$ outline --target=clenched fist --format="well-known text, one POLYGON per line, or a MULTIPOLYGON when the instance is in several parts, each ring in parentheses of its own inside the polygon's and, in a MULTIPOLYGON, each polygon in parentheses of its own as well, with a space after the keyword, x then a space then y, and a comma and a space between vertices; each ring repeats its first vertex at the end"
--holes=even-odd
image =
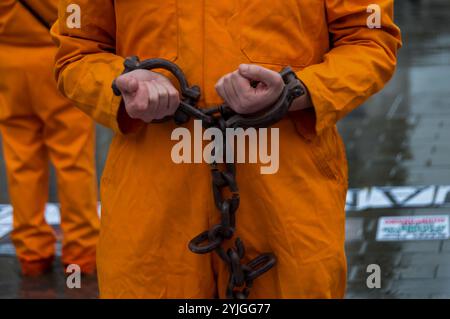
POLYGON ((146 70, 136 70, 120 76, 116 80, 116 84, 122 95, 126 111, 131 118, 135 119, 139 119, 149 124, 152 120, 158 120, 174 114, 180 103, 179 92, 166 77, 158 73, 146 70))
POLYGON ((276 102, 282 93, 284 86, 284 81, 279 73, 257 65, 247 64, 241 64, 239 69, 222 77, 216 84, 216 90, 221 97, 228 105, 232 109, 236 112, 242 114, 249 114, 257 112, 270 106, 276 102), (251 84, 256 82, 256 86, 251 84))

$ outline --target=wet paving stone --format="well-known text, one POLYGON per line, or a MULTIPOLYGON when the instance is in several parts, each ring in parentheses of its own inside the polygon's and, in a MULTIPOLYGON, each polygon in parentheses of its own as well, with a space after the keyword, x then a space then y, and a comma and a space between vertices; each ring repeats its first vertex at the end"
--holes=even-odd
POLYGON ((387 253, 392 252, 415 253, 427 252, 438 253, 440 249, 441 243, 440 241, 428 241, 398 242, 367 242, 364 250, 360 253, 371 252, 387 253))
MULTIPOLYGON (((348 274, 348 282, 357 285, 361 286, 362 285, 367 288, 366 282, 367 278, 370 273, 366 270, 368 265, 358 265, 351 268, 348 274)), ((385 267, 381 273, 382 288, 387 288, 382 284, 386 280, 391 280, 399 278, 399 273, 396 271, 394 266, 390 267, 385 267)))
POLYGON ((419 253, 406 253, 402 255, 401 262, 401 266, 418 265, 441 265, 450 266, 450 253, 440 253, 438 254, 430 252, 423 252, 419 253))
POLYGON ((450 254, 450 241, 447 241, 443 242, 442 249, 441 247, 442 252, 449 252, 450 254))
MULTIPOLYGON (((381 93, 375 96, 339 124, 339 129, 347 146, 347 154, 349 162, 349 187, 358 188, 375 186, 430 185, 450 185, 450 30, 447 25, 450 18, 450 2, 445 0, 413 1, 396 1, 396 18, 403 32, 404 46, 400 53, 399 66, 394 77, 381 93)), ((358 222, 364 229, 351 229, 359 225, 354 222, 348 223, 347 232, 351 237, 346 244, 349 280, 346 298, 450 298, 450 240, 383 242, 376 242, 377 221, 381 216, 418 215, 450 215, 450 207, 430 208, 368 210, 348 213, 348 219, 358 218, 358 222), (381 265, 382 289, 369 289, 365 283, 369 274, 365 271, 371 262, 381 265)))
POLYGON ((450 265, 440 265, 437 267, 436 278, 443 278, 450 279, 450 265))
POLYGON ((399 280, 400 279, 431 279, 436 277, 437 266, 435 265, 415 265, 406 267, 402 268, 399 268, 395 271, 398 275, 399 280))
POLYGON ((52 271, 39 277, 25 277, 20 274, 18 262, 14 256, 0 256, 0 299, 22 298, 31 299, 91 299, 98 298, 98 286, 96 276, 81 276, 81 288, 68 289, 66 282, 66 277, 58 257, 55 261, 52 271))
POLYGON ((410 279, 406 280, 394 280, 391 285, 390 293, 394 295, 398 293, 409 294, 413 296, 418 293, 421 294, 426 291, 428 295, 450 295, 449 290, 450 283, 450 279, 410 279), (423 292, 418 292, 419 288, 423 292))
POLYGON ((383 253, 374 253, 370 252, 372 253, 367 253, 354 255, 352 254, 348 254, 348 264, 352 266, 360 266, 366 269, 368 265, 374 264, 382 266, 382 273, 384 268, 386 270, 399 266, 403 256, 401 253, 389 253, 391 254, 383 253))
POLYGON ((406 179, 408 183, 416 185, 428 185, 432 184, 441 185, 445 185, 449 183, 450 177, 450 173, 448 169, 444 168, 438 168, 432 167, 430 168, 413 168, 408 172, 408 176, 406 179))

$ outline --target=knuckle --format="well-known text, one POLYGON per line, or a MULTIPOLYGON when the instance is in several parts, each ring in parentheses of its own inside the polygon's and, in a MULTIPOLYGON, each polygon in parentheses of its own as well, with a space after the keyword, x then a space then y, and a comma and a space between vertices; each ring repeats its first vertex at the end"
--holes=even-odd
POLYGON ((169 97, 168 91, 166 89, 162 89, 159 93, 160 98, 164 98, 165 99, 169 97))
POLYGON ((151 105, 157 105, 159 102, 159 97, 156 93, 155 95, 151 95, 149 98, 149 101, 151 105))
POLYGON ((130 111, 128 112, 127 112, 129 117, 133 119, 137 119, 139 117, 135 114, 133 114, 135 113, 130 111))
POLYGON ((146 111, 147 107, 147 104, 142 102, 140 102, 136 104, 136 110, 140 112, 146 111))
POLYGON ((134 113, 137 108, 137 104, 135 103, 128 103, 127 105, 126 103, 126 108, 128 112, 132 112, 134 113))
POLYGON ((173 102, 178 108, 178 106, 180 103, 180 98, 178 94, 176 93, 172 95, 171 96, 171 100, 173 100, 173 102))
POLYGON ((173 98, 179 98, 179 94, 177 90, 173 89, 172 88, 169 92, 170 97, 173 98))
POLYGON ((279 86, 285 85, 284 84, 284 82, 281 76, 277 73, 274 76, 274 82, 279 86))
POLYGON ((130 117, 134 119, 136 119, 138 116, 137 111, 136 113, 135 109, 131 108, 127 108, 127 112, 130 117))

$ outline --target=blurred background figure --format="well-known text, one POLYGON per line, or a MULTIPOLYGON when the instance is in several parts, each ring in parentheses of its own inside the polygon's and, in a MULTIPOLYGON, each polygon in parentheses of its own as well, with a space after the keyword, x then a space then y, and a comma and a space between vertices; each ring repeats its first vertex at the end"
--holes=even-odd
MULTIPOLYGON (((43 274, 52 268, 55 251, 56 236, 52 227, 47 224, 44 214, 48 198, 49 180, 49 159, 55 167, 61 216, 62 244, 62 261, 63 265, 78 264, 83 273, 95 273, 96 244, 99 230, 99 220, 97 210, 97 187, 94 158, 95 131, 93 122, 58 93, 52 72, 54 55, 56 49, 49 35, 49 27, 57 18, 57 0, 1 0, 0 5, 0 129, 2 140, 10 202, 13 207, 13 228, 11 236, 21 266, 22 274, 34 276, 43 274)), ((1 180, 2 192, 5 185, 1 180)))

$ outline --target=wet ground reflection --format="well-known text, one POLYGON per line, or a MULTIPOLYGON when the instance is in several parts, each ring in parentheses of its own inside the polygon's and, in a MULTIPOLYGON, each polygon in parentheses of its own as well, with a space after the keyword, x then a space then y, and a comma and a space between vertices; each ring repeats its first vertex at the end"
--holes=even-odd
MULTIPOLYGON (((346 142, 350 169, 350 187, 421 185, 450 185, 450 30, 447 25, 450 18, 450 1, 396 1, 396 18, 403 31, 404 46, 400 55, 398 71, 385 90, 341 122, 339 128, 346 142)), ((450 298, 450 244, 449 240, 441 241, 377 242, 375 238, 379 216, 449 214, 450 208, 430 208, 416 209, 390 209, 349 212, 347 226, 347 250, 349 270, 349 280, 347 298, 450 298), (381 265, 382 289, 368 289, 366 285, 366 266, 373 263, 381 265)))

